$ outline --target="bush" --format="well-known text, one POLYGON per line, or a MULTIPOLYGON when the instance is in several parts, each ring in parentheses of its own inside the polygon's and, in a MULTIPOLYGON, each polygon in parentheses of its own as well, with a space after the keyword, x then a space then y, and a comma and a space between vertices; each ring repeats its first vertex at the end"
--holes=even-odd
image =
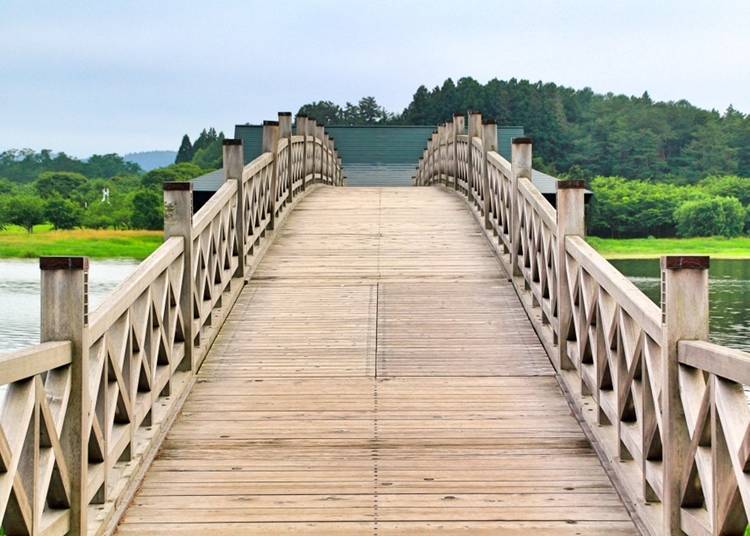
POLYGON ((745 210, 737 199, 732 197, 715 197, 713 198, 688 201, 682 204, 675 212, 675 218, 677 222, 677 232, 679 236, 689 237, 722 235, 728 237, 738 236, 742 233, 745 226, 745 210))
POLYGON ((702 180, 699 185, 703 190, 712 195, 718 196, 735 197, 744 206, 750 205, 750 178, 734 176, 711 176, 702 180))

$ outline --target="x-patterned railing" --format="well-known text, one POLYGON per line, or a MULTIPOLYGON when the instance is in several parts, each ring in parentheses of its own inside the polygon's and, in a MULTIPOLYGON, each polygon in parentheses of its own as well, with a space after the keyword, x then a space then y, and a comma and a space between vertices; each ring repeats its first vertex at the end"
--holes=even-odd
POLYGON ((750 512, 750 411, 747 394, 750 383, 750 354, 708 343, 708 257, 663 256, 661 309, 584 241, 584 184, 580 181, 558 181, 555 208, 535 187, 532 180, 532 141, 528 138, 514 138, 510 163, 496 152, 497 132, 494 122, 483 122, 480 113, 469 113, 466 132, 462 113, 436 129, 421 157, 414 180, 417 186, 436 185, 454 191, 466 201, 499 256, 558 374, 562 388, 641 531, 652 534, 744 534, 750 512))

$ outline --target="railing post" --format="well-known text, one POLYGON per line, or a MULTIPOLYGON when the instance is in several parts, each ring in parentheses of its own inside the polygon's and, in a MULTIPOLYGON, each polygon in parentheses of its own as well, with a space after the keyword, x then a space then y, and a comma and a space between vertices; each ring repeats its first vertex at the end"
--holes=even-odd
POLYGON ((709 256, 663 256, 661 260, 661 299, 663 332, 662 355, 662 380, 661 401, 662 407, 664 476, 663 489, 663 533, 673 535, 682 534, 681 523, 682 462, 685 458, 689 449, 690 441, 679 391, 679 367, 677 346, 678 340, 707 340, 709 332, 709 313, 708 278, 709 256))
POLYGON ((482 116, 480 112, 469 112, 468 125, 468 175, 467 179, 468 185, 468 198, 477 208, 481 208, 474 198, 473 190, 478 190, 477 186, 480 178, 475 177, 474 169, 473 138, 482 136, 482 116))
POLYGON ((308 140, 307 127, 308 119, 306 115, 302 114, 298 114, 295 119, 295 131, 297 135, 303 136, 302 162, 301 167, 302 182, 300 187, 301 191, 305 191, 305 178, 308 172, 307 166, 308 152, 308 140))
POLYGON ((573 310, 568 281, 565 244, 567 236, 585 236, 585 229, 584 182, 579 180, 557 180, 556 204, 557 224, 556 230, 557 240, 557 296, 558 320, 559 326, 557 343, 558 347, 557 358, 554 364, 557 370, 569 370, 573 368, 567 352, 568 335, 572 326, 573 319, 572 314, 573 310))
POLYGON ((276 214, 276 207, 278 183, 278 153, 279 131, 279 122, 266 120, 263 123, 262 146, 263 152, 271 152, 273 157, 270 198, 269 220, 267 228, 270 230, 274 229, 276 214))
POLYGON ((483 156, 482 177, 484 197, 483 201, 484 219, 485 228, 488 230, 492 229, 492 223, 490 211, 491 207, 491 195, 489 185, 489 177, 488 154, 492 151, 496 151, 497 147, 497 127, 495 121, 491 119, 483 123, 483 156))
POLYGON ((40 342, 67 340, 72 341, 72 352, 70 396, 65 414, 62 432, 60 439, 70 481, 70 534, 87 534, 88 489, 88 447, 91 415, 89 385, 89 352, 87 336, 88 314, 88 271, 89 263, 87 257, 40 257, 39 264, 41 272, 41 319, 40 342))
POLYGON ((510 243, 511 251, 510 256, 512 276, 521 275, 521 271, 518 265, 518 254, 520 246, 520 204, 518 182, 522 179, 526 179, 531 180, 532 174, 532 142, 531 138, 525 137, 521 137, 512 139, 512 151, 511 166, 512 170, 511 195, 511 209, 510 220, 511 230, 510 243))
POLYGON ((287 138, 287 178, 286 176, 288 191, 287 203, 291 203, 293 199, 293 186, 292 163, 292 114, 289 112, 278 112, 279 128, 279 132, 280 138, 287 138))
POLYGON ((464 116, 460 113, 453 113, 453 129, 451 134, 453 137, 453 156, 452 154, 453 162, 452 171, 454 179, 453 186, 454 190, 458 190, 459 163, 458 150, 458 136, 463 134, 464 130, 464 116))
POLYGON ((224 139, 223 144, 223 168, 225 181, 234 180, 237 185, 237 195, 235 229, 238 251, 238 264, 236 276, 244 279, 246 275, 245 260, 245 245, 246 235, 245 206, 244 183, 242 179, 244 164, 244 155, 242 141, 241 139, 224 139))
MULTIPOLYGON (((193 211, 192 183, 185 181, 178 182, 164 182, 163 187, 164 215, 164 238, 183 237, 183 270, 179 303, 178 305, 182 316, 184 347, 184 357, 176 369, 197 372, 199 363, 194 351, 195 338, 194 329, 194 321, 195 313, 194 309, 193 248, 192 219, 193 211)), ((225 151, 224 158, 225 171, 228 162, 225 151)))
POLYGON ((339 186, 343 186, 343 163, 341 158, 337 156, 337 185, 339 186))
POLYGON ((447 127, 445 123, 438 126, 438 134, 437 138, 438 142, 438 182, 442 184, 447 184, 445 159, 446 147, 446 139, 447 127))

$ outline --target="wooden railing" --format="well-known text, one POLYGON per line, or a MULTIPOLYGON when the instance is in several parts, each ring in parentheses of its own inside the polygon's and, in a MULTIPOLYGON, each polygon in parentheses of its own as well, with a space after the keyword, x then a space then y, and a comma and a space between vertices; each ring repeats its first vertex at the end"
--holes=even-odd
POLYGON ((532 146, 530 138, 513 139, 511 163, 495 151, 497 132, 493 122, 482 123, 481 115, 470 112, 466 134, 463 116, 458 115, 435 131, 418 163, 415 185, 439 185, 460 194, 478 220, 506 270, 558 374, 561 387, 640 529, 648 534, 743 534, 750 515, 750 410, 747 393, 750 388, 750 354, 708 343, 708 257, 663 257, 661 309, 584 241, 584 184, 579 181, 558 181, 555 208, 545 199, 532 182, 532 146))
POLYGON ((224 140, 225 183, 197 213, 193 214, 191 182, 164 184, 165 242, 92 313, 88 314, 88 259, 80 257, 48 257, 40 259, 42 294, 41 344, 0 356, 0 518, 5 535, 103 534, 111 532, 193 384, 195 376, 229 310, 297 199, 320 185, 341 185, 344 179, 333 143, 321 127, 304 117, 297 117, 297 134, 292 134, 291 114, 279 114, 279 121, 264 123, 263 154, 244 166, 241 140, 224 140))

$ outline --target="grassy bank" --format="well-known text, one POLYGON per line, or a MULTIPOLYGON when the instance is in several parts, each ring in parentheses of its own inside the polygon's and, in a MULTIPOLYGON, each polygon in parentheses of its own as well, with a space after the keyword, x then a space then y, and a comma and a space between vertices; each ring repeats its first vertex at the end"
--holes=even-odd
POLYGON ((738 259, 750 259, 750 237, 726 238, 717 237, 699 238, 656 238, 622 239, 609 239, 594 237, 587 237, 587 241, 604 257, 612 259, 643 258, 655 258, 667 254, 682 254, 709 255, 715 258, 738 259))
POLYGON ((0 232, 0 257, 13 257, 32 258, 44 255, 81 255, 96 258, 123 258, 144 259, 162 243, 163 232, 159 231, 125 231, 80 229, 64 231, 51 230, 47 225, 35 226, 33 233, 27 233, 23 228, 11 226, 0 232))

